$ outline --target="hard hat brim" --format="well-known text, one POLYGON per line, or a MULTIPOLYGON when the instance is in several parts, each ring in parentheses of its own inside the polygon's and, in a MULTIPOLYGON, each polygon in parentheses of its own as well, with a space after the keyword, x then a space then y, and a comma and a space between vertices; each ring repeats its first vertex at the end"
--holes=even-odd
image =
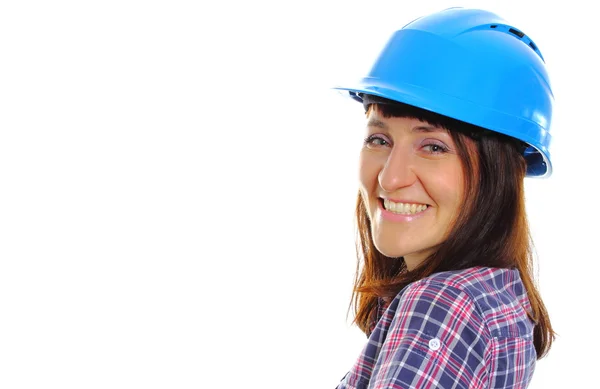
POLYGON ((550 133, 537 123, 518 117, 511 116, 488 107, 484 107, 472 102, 450 96, 437 93, 412 85, 386 85, 382 82, 372 77, 366 77, 360 82, 353 86, 337 86, 333 88, 362 103, 361 93, 380 97, 410 105, 458 120, 462 121, 521 140, 530 146, 525 154, 528 161, 527 176, 543 178, 551 175, 552 167, 548 148, 538 140, 545 139, 545 145, 550 143, 550 133), (460 118, 453 113, 460 112, 460 118))

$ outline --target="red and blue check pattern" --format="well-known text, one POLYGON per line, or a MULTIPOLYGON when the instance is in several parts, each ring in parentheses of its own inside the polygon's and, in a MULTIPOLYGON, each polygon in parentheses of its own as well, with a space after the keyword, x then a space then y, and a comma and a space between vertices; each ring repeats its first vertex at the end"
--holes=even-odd
POLYGON ((381 389, 436 388, 460 389, 467 388, 526 388, 530 381, 535 367, 536 353, 533 342, 533 324, 527 316, 531 306, 517 269, 505 269, 477 267, 470 269, 437 273, 409 285, 401 291, 382 314, 371 334, 358 360, 336 389, 381 389))

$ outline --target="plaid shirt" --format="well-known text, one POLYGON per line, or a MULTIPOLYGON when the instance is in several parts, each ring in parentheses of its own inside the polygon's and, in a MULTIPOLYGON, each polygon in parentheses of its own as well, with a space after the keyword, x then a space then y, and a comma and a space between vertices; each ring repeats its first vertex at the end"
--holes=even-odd
POLYGON ((389 304, 377 322, 358 360, 336 389, 463 388, 526 388, 531 380, 536 360, 536 353, 533 342, 533 324, 527 316, 530 306, 525 288, 516 269, 506 269, 475 267, 470 269, 437 273, 406 286, 389 304))

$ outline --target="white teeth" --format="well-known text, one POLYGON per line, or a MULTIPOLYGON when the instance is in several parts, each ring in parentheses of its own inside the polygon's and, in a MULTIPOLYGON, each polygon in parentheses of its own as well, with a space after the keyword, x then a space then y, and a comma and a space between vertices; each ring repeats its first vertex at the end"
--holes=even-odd
POLYGON ((423 211, 427 209, 427 205, 423 204, 396 203, 391 201, 387 199, 384 199, 384 208, 389 211, 399 214, 415 214, 423 211))

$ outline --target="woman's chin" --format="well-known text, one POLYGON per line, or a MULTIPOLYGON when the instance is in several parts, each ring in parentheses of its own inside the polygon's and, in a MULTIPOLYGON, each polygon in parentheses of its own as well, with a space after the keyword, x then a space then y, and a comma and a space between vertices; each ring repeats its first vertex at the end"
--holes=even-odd
POLYGON ((411 252, 406 249, 401 247, 393 246, 395 245, 377 244, 375 241, 375 245, 378 251, 382 254, 387 257, 394 258, 399 258, 403 257, 409 253, 411 252))
POLYGON ((434 247, 419 249, 421 248, 409 247, 401 247, 397 245, 392 245, 378 244, 374 241, 376 247, 380 253, 389 258, 396 258, 400 259, 403 258, 409 270, 416 267, 430 255, 432 254, 435 248, 434 247))

